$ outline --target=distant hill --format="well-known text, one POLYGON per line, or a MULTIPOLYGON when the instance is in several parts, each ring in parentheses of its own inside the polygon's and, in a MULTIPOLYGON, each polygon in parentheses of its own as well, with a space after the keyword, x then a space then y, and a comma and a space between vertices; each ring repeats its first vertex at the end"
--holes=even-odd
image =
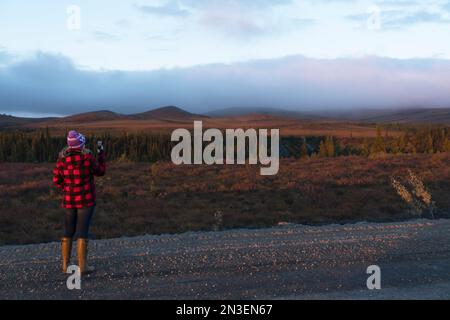
POLYGON ((130 114, 121 114, 107 110, 103 110, 72 115, 67 117, 57 119, 56 122, 76 122, 74 123, 83 122, 110 121, 117 120, 172 120, 189 119, 203 117, 205 116, 194 114, 174 106, 165 106, 140 113, 130 114))
POLYGON ((368 116, 360 119, 365 122, 382 123, 420 123, 424 124, 428 123, 433 124, 450 124, 450 108, 440 109, 409 109, 405 110, 393 111, 376 115, 368 116))
POLYGON ((0 114, 0 128, 4 128, 15 127, 31 124, 37 124, 35 123, 45 122, 54 119, 49 117, 45 118, 33 118, 17 117, 9 115, 4 114, 0 114))
POLYGON ((99 111, 89 112, 77 114, 61 118, 56 119, 53 121, 62 122, 71 122, 69 123, 78 122, 89 122, 104 121, 115 120, 126 119, 127 116, 107 110, 101 110, 99 111))
POLYGON ((166 122, 169 121, 177 121, 209 118, 208 116, 191 113, 175 106, 167 106, 140 113, 130 114, 122 114, 107 110, 103 110, 76 114, 64 117, 54 118, 22 118, 9 115, 0 115, 0 128, 29 127, 34 127, 37 125, 41 127, 46 126, 52 127, 57 126, 83 124, 89 123, 114 121, 115 122, 122 120, 126 121, 141 120, 157 120, 166 122))
POLYGON ((332 110, 326 111, 317 111, 317 115, 326 115, 332 119, 346 121, 353 121, 371 123, 401 123, 406 124, 410 123, 425 124, 429 123, 432 124, 450 124, 450 108, 410 108, 406 109, 398 109, 394 110, 390 109, 370 109, 340 110, 336 111, 332 110))
POLYGON ((166 119, 175 120, 184 119, 203 118, 207 118, 205 115, 194 114, 177 107, 173 106, 167 106, 145 112, 129 115, 128 117, 132 119, 144 120, 155 119, 162 120, 166 119))
POLYGON ((237 117, 253 115, 260 115, 276 117, 285 118, 301 119, 310 120, 317 120, 327 118, 323 115, 317 115, 312 113, 297 111, 293 111, 274 108, 266 108, 268 107, 260 108, 257 107, 253 108, 249 107, 241 108, 237 107, 228 108, 217 110, 206 113, 206 115, 214 117, 237 117))
POLYGON ((174 106, 167 106, 140 113, 132 114, 122 114, 106 110, 82 113, 60 118, 26 118, 0 114, 0 128, 32 128, 49 126, 50 127, 64 127, 68 125, 83 125, 87 124, 91 127, 99 126, 106 129, 109 125, 117 127, 122 125, 126 127, 130 126, 143 125, 145 119, 156 125, 164 126, 169 122, 176 123, 190 121, 197 119, 217 118, 217 122, 231 118, 239 118, 240 122, 265 121, 272 119, 279 121, 284 121, 284 119, 314 121, 326 121, 372 123, 439 124, 450 125, 450 108, 417 109, 387 110, 376 109, 336 110, 324 110, 312 112, 291 111, 273 108, 229 108, 210 112, 205 115, 195 114, 174 106), (140 120, 139 124, 133 120, 140 120))

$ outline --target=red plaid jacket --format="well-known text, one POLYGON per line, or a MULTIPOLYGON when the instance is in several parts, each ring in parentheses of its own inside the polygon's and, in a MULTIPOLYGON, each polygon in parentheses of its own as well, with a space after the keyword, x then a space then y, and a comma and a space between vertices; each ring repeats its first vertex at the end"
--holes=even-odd
POLYGON ((56 166, 53 171, 53 182, 63 193, 62 208, 78 208, 91 207, 96 205, 96 198, 94 176, 103 176, 106 170, 105 157, 104 152, 98 153, 98 160, 95 159, 90 150, 86 149, 69 149, 65 148, 60 154, 56 166))

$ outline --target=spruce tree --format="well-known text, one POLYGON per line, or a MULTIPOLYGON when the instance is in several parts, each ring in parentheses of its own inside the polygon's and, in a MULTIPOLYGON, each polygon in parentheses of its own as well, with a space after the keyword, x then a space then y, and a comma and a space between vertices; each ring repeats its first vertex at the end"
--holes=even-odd
POLYGON ((386 152, 386 149, 384 141, 382 136, 381 127, 379 126, 377 126, 377 136, 372 151, 373 154, 384 153, 386 152))
POLYGON ((300 149, 300 158, 307 158, 309 157, 308 152, 306 139, 304 136, 302 142, 300 149))

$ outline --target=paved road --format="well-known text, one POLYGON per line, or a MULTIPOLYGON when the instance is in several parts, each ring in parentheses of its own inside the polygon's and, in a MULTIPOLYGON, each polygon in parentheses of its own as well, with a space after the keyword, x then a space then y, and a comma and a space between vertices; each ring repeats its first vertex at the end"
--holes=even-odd
POLYGON ((450 220, 417 220, 401 223, 334 225, 315 227, 293 225, 257 230, 248 229, 219 232, 200 232, 177 235, 148 236, 91 241, 91 263, 97 267, 97 271, 82 279, 82 289, 70 291, 66 286, 66 276, 59 272, 59 247, 58 243, 0 247, 0 299, 94 299, 108 298, 131 299, 243 299, 362 299, 369 298, 390 299, 431 298, 450 299, 450 220), (371 291, 366 288, 366 268, 373 264, 379 265, 381 270, 382 290, 371 291))

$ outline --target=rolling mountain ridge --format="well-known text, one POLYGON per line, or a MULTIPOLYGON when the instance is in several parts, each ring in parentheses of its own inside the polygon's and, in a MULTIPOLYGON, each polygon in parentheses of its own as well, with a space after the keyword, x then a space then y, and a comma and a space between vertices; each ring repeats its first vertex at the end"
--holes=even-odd
POLYGON ((174 106, 167 106, 140 113, 132 114, 122 114, 107 110, 101 110, 76 114, 64 117, 44 118, 29 118, 17 117, 9 115, 0 115, 0 128, 26 127, 31 125, 40 124, 44 124, 49 126, 56 125, 66 124, 70 125, 84 123, 127 120, 187 120, 203 118, 209 118, 208 116, 195 114, 174 106))
POLYGON ((92 111, 58 118, 33 118, 15 117, 10 115, 0 114, 0 128, 23 128, 39 126, 55 126, 91 123, 93 125, 98 122, 105 125, 109 122, 116 123, 122 121, 128 122, 150 120, 163 123, 169 121, 192 121, 196 119, 203 119, 238 118, 244 121, 248 118, 250 121, 260 117, 267 119, 271 118, 313 121, 342 121, 383 124, 393 123, 410 124, 441 124, 446 125, 450 124, 450 108, 411 109, 391 110, 377 110, 363 109, 336 111, 328 111, 306 112, 286 110, 271 108, 231 108, 212 111, 205 114, 195 114, 174 106, 167 106, 135 114, 122 114, 107 110, 92 111))

